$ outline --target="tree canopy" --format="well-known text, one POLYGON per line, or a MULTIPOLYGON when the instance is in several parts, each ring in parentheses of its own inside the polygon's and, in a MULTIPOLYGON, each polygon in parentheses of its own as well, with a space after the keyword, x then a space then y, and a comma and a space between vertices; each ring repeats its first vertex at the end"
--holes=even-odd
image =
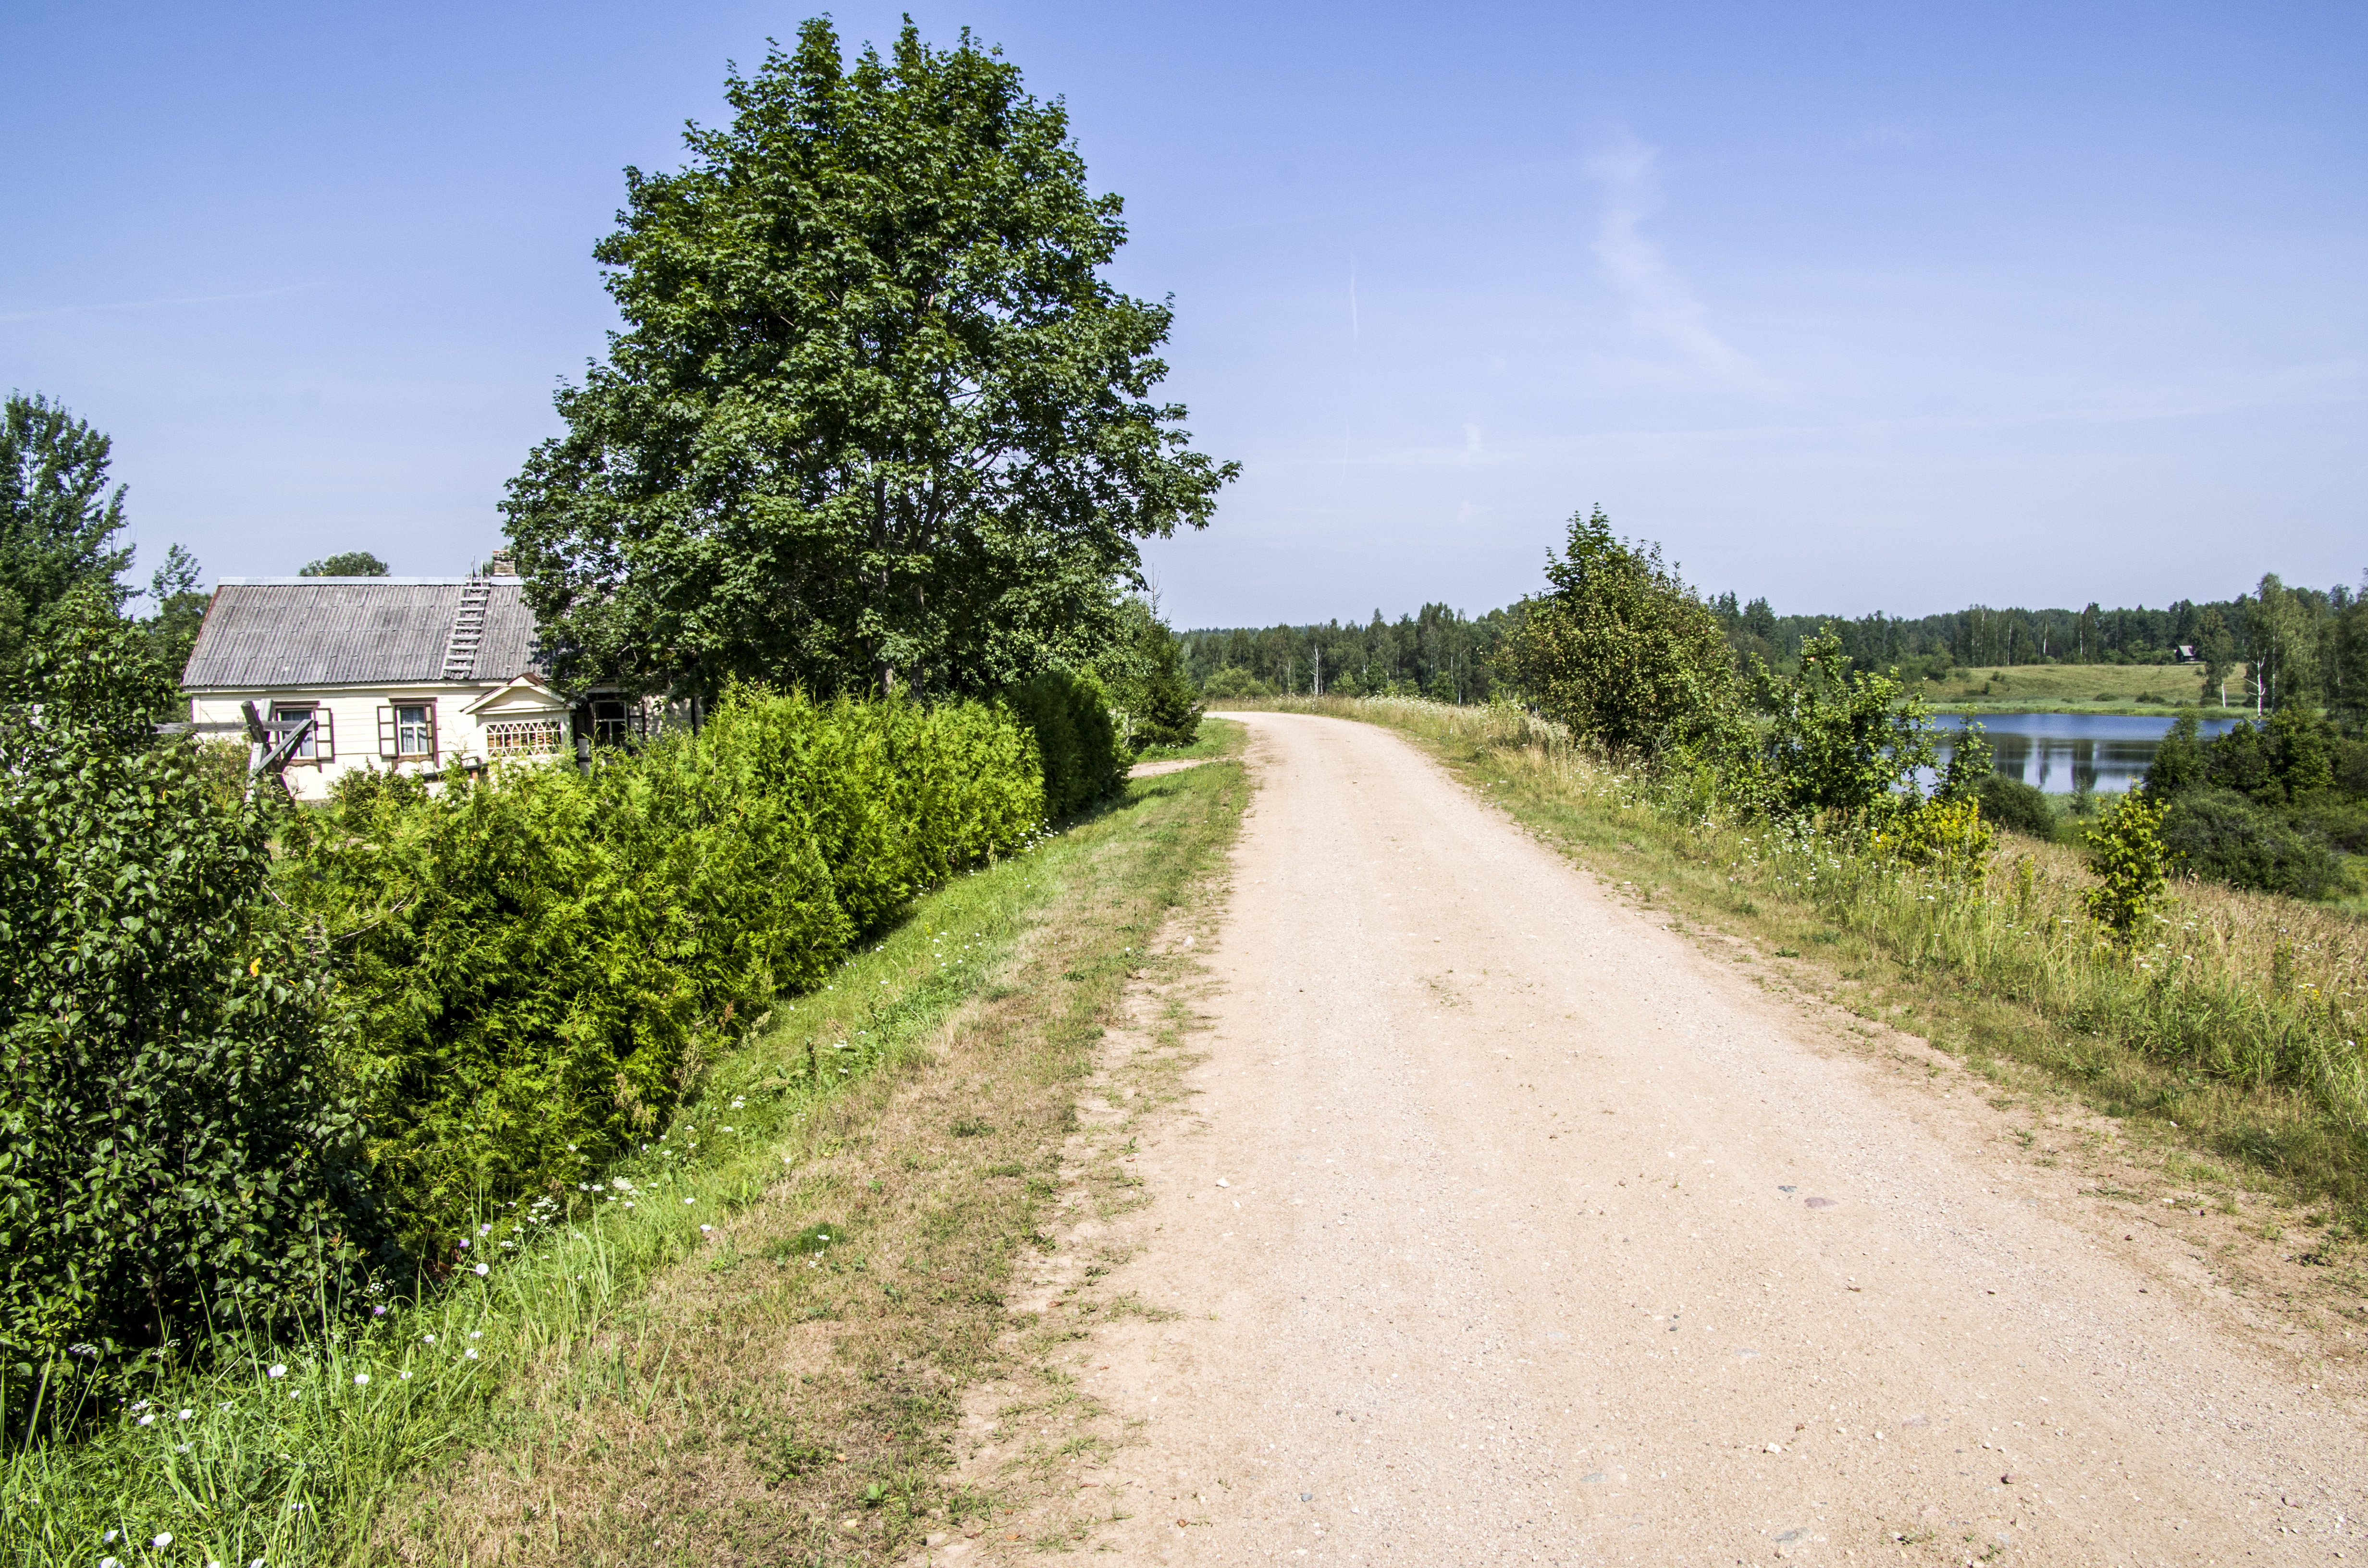
MULTIPOLYGON (((11 393, 0 414, 0 694, 35 696, 62 665, 45 653, 82 634, 95 615, 118 620, 135 591, 121 579, 132 564, 133 550, 116 541, 125 525, 125 486, 109 483, 111 438, 39 393, 11 393)), ((149 583, 150 618, 140 625, 165 682, 143 689, 152 718, 187 717, 172 681, 184 666, 207 606, 198 561, 186 548, 174 543, 149 583)))
POLYGON ((119 606, 127 594, 117 580, 131 562, 132 550, 114 542, 124 525, 125 487, 108 487, 111 439, 40 394, 11 393, 0 414, 0 679, 15 684, 47 618, 77 585, 102 586, 119 606))
POLYGON ((533 451, 504 505, 520 570, 565 678, 700 692, 736 676, 828 689, 983 690, 1053 665, 1084 666, 1115 629, 1121 586, 1140 585, 1137 540, 1205 524, 1234 466, 1190 450, 1181 405, 1152 402, 1171 311, 1117 292, 1099 275, 1125 238, 1120 198, 1091 193, 1062 107, 1026 95, 1018 68, 964 34, 951 51, 931 50, 908 21, 887 56, 869 48, 848 67, 830 24, 815 18, 752 75, 728 78, 729 126, 688 131, 689 165, 674 175, 627 170, 628 207, 595 253, 627 325, 583 381, 556 398, 568 430, 533 451))
POLYGON ((357 576, 381 577, 390 574, 387 563, 369 551, 350 551, 339 552, 308 562, 299 570, 299 576, 357 576))
POLYGON ((1574 734, 1617 753, 1648 757, 1704 742, 1720 727, 1735 695, 1735 665, 1720 620, 1662 558, 1658 548, 1616 540, 1600 507, 1586 517, 1573 517, 1565 553, 1550 558, 1545 571, 1553 591, 1524 603, 1521 619, 1498 655, 1501 666, 1547 716, 1569 725, 1574 734))

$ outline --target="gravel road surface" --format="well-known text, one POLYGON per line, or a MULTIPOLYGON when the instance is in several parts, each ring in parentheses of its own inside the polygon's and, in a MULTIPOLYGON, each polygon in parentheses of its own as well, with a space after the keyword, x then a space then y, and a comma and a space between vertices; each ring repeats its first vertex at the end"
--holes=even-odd
POLYGON ((2368 1561, 2362 1413, 2352 1396, 2316 1389, 2223 1314, 2171 1287, 2061 1185, 2022 1182, 1954 1103, 1838 1045, 1828 1027, 1599 886, 1384 730, 1319 717, 1247 714, 1258 789, 1234 861, 1190 1104, 1138 1156, 1154 1199, 1103 1239, 1141 1244, 1104 1286, 1178 1315, 1096 1330, 1080 1386, 1133 1426, 1133 1439, 1085 1477, 1121 1519, 1096 1533, 1123 1562, 1703 1564, 1775 1561, 2144 1564, 2368 1561))

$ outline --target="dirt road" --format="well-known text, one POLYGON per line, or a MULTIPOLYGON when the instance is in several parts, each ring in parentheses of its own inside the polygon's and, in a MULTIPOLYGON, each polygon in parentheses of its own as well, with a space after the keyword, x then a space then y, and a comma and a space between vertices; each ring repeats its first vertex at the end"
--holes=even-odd
POLYGON ((1385 731, 1313 716, 1248 715, 1258 789, 1236 853, 1191 1104, 1137 1154, 1154 1199, 1099 1239, 1140 1247, 1101 1287, 1178 1316, 1097 1329, 1079 1365, 1081 1387, 1134 1426, 1133 1440, 1082 1477, 1121 1519, 1095 1533, 1129 1562, 1716 1564, 1771 1561, 2155 1564, 2362 1561, 2368 1454, 2358 1402, 2299 1381, 2192 1292, 2181 1293, 2060 1184, 2020 1177, 1964 1106, 1838 1047, 1823 1027, 1569 868, 1385 731))

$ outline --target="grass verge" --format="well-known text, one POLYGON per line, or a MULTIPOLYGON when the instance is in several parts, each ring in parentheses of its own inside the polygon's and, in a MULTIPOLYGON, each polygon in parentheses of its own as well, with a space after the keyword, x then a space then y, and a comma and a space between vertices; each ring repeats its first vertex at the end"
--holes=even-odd
MULTIPOLYGON (((1137 949, 1231 836, 1246 791, 1238 767, 1205 767, 1131 783, 1124 796, 1019 857, 931 893, 814 994, 786 1000, 705 1076, 637 1157, 581 1185, 575 1219, 546 1200, 486 1214, 471 1247, 482 1258, 428 1301, 385 1301, 367 1327, 330 1328, 296 1347, 256 1344, 99 1418, 80 1442, 17 1447, 0 1472, 0 1561, 12 1565, 508 1561, 876 1562, 983 1504, 945 1485, 955 1391, 999 1365, 1008 1276, 1038 1238, 1077 1090, 1137 949)), ((1238 726, 1212 724, 1220 749, 1238 744, 1238 726)))
POLYGON ((1240 743, 1238 727, 1228 723, 1202 724, 1196 739, 1190 744, 1179 746, 1147 746, 1134 756, 1133 760, 1135 764, 1173 760, 1203 760, 1230 755, 1238 749, 1240 743))
POLYGON ((2237 1163, 2302 1203, 2322 1203, 2334 1238, 2368 1233, 2368 1075, 2357 1043, 2368 983, 2368 927, 2328 907, 2187 881, 2135 954, 2102 944, 2078 903, 2092 880, 2074 850, 2010 835, 1985 877, 1930 876, 1830 837, 1723 822, 1656 799, 1647 782, 1598 760, 1514 709, 1458 708, 1412 699, 1298 699, 1258 704, 1381 723, 1414 738, 1472 788, 1648 908, 1748 936, 1772 975, 1868 1018, 1918 1033, 1977 1068, 2011 1062, 2041 1071, 2111 1118, 2142 1118, 2237 1163))

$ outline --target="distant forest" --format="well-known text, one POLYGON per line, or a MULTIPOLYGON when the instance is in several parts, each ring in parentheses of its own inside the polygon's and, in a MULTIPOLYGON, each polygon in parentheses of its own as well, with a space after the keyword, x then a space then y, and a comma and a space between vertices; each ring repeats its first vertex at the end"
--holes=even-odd
MULTIPOLYGON (((1731 592, 1710 599, 1739 655, 1756 654, 1781 671, 1796 663, 1803 640, 1830 623, 1851 658, 1864 666, 1898 669, 1909 677, 1936 678, 1953 667, 2044 664, 2164 665, 2192 661, 2221 673, 2261 655, 2251 646, 2269 619, 2282 639, 2317 628, 2331 632, 2335 619, 2361 598, 2351 587, 2288 587, 2271 575, 2253 592, 2218 602, 2181 600, 2163 608, 1995 608, 1983 605, 1920 618, 1778 613, 1764 597, 1742 602, 1731 592)), ((1494 689, 1493 653, 1524 610, 1520 604, 1474 617, 1442 604, 1387 621, 1377 608, 1370 621, 1195 630, 1181 634, 1188 672, 1208 697, 1222 698, 1315 691, 1342 695, 1420 695, 1455 703, 1486 702, 1494 689)))

